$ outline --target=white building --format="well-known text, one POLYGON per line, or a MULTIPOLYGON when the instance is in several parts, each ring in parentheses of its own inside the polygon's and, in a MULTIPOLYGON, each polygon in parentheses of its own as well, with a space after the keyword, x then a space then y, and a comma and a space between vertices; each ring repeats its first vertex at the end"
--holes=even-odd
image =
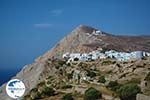
POLYGON ((114 58, 118 60, 119 61, 127 61, 131 59, 140 59, 144 57, 143 54, 143 52, 141 51, 136 51, 129 53, 123 52, 119 52, 112 50, 105 52, 105 54, 110 58, 114 58))
POLYGON ((62 58, 67 58, 68 59, 70 55, 70 53, 68 52, 64 54, 63 53, 62 58))
POLYGON ((102 31, 98 30, 94 30, 92 33, 92 34, 97 35, 103 34, 102 33, 102 31))
POLYGON ((147 56, 150 56, 150 53, 147 52, 147 56))
POLYGON ((143 52, 143 56, 150 56, 150 53, 146 52, 143 52))
POLYGON ((140 59, 143 58, 143 51, 133 51, 135 52, 131 52, 131 54, 132 58, 136 59, 140 59))
POLYGON ((89 53, 89 57, 90 56, 92 60, 100 59, 104 59, 108 57, 103 53, 99 52, 101 51, 95 50, 97 51, 93 51, 89 53))

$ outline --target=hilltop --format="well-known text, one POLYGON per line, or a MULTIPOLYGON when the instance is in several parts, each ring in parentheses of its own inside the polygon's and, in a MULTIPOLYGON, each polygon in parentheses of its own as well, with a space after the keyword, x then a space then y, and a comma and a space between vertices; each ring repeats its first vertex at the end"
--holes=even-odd
POLYGON ((126 52, 137 51, 145 51, 150 52, 150 36, 119 36, 104 32, 100 30, 93 28, 89 26, 81 25, 80 25, 76 28, 70 33, 57 43, 52 49, 38 59, 42 61, 44 59, 48 57, 61 57, 64 53, 69 52, 74 53, 72 52, 76 52, 85 53, 90 52, 99 48, 104 48, 102 49, 121 51, 126 52))

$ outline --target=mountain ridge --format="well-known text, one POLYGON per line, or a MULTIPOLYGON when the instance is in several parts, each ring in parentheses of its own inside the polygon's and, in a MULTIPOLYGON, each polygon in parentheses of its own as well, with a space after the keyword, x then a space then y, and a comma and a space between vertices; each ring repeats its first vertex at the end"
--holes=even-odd
POLYGON ((95 28, 93 28, 89 26, 83 25, 79 25, 79 26, 75 28, 72 32, 59 41, 53 48, 46 53, 40 58, 36 61, 40 61, 43 58, 50 56, 51 57, 58 56, 56 57, 61 57, 63 53, 70 52, 80 52, 82 53, 89 52, 98 48, 98 47, 102 48, 113 49, 119 51, 127 52, 134 51, 149 51, 150 53, 150 44, 149 46, 150 40, 150 36, 131 36, 119 35, 115 35, 105 32, 102 31, 95 28), (92 34, 97 31, 101 34, 92 34), (91 48, 92 47, 94 48, 91 48))

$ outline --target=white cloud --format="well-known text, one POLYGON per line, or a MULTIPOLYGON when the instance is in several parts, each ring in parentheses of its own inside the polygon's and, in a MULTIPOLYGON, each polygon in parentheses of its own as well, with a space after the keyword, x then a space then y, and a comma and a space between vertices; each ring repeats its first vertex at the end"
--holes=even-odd
POLYGON ((63 12, 63 10, 61 9, 53 9, 55 10, 51 10, 51 14, 54 16, 58 16, 62 14, 63 12))
POLYGON ((47 28, 52 27, 52 24, 44 23, 37 23, 39 24, 34 24, 34 27, 39 28, 47 28))

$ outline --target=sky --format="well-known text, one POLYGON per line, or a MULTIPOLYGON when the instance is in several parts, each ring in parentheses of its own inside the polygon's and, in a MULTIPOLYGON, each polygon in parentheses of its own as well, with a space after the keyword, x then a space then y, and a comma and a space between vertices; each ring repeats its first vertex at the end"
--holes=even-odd
POLYGON ((150 35, 150 0, 0 0, 0 73, 5 75, 4 70, 12 70, 16 69, 20 70, 24 65, 32 63, 37 57, 43 54, 48 50, 54 46, 58 41, 70 32, 76 27, 81 24, 91 26, 99 29, 106 32, 114 34, 123 35, 150 35))

